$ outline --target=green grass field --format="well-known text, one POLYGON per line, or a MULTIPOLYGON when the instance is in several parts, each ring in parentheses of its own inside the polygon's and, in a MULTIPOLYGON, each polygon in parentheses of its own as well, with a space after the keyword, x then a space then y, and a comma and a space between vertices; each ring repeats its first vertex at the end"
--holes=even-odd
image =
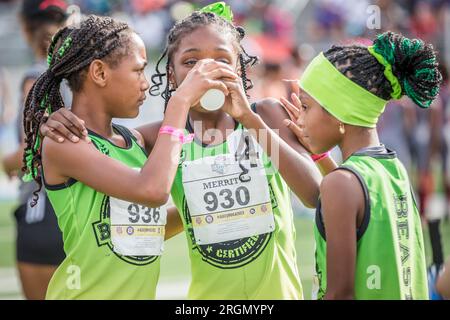
MULTIPOLYGON (((181 234, 166 242, 165 247, 165 252, 161 264, 161 269, 160 286, 174 283, 173 298, 183 298, 177 291, 177 283, 181 282, 185 283, 189 281, 190 268, 188 258, 186 239, 185 234, 181 234)), ((308 217, 296 218, 295 223, 297 232, 296 249, 297 247, 298 264, 306 300, 311 297, 311 288, 314 263, 314 255, 313 220, 308 217)), ((14 247, 15 231, 13 218, 11 212, 13 207, 13 203, 0 203, 0 270, 14 267, 14 247)), ((450 256, 450 222, 442 223, 442 239, 446 258, 450 256)), ((430 253, 431 251, 429 242, 428 231, 424 227, 428 265, 431 260, 430 253)), ((0 288, 0 298, 14 295, 18 295, 18 292, 11 292, 4 288, 0 288)))

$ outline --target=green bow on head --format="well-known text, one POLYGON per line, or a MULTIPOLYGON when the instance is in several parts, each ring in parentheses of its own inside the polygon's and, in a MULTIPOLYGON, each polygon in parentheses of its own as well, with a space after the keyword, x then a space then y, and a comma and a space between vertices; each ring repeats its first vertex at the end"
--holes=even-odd
POLYGON ((233 14, 230 6, 226 5, 226 3, 222 1, 223 2, 217 2, 204 7, 198 11, 203 12, 209 12, 214 13, 219 16, 230 22, 232 22, 233 18, 233 14))

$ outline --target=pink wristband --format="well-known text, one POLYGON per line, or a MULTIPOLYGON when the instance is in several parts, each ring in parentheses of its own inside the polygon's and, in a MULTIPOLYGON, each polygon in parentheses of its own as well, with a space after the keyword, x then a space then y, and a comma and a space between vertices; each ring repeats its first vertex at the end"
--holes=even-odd
POLYGON ((183 130, 175 128, 171 126, 164 126, 160 128, 159 133, 160 134, 168 134, 174 136, 183 144, 188 143, 193 141, 194 135, 194 134, 185 135, 183 131, 183 130))
POLYGON ((327 152, 320 154, 312 154, 311 157, 314 162, 316 162, 323 159, 327 157, 329 157, 330 153, 330 151, 327 151, 327 152))

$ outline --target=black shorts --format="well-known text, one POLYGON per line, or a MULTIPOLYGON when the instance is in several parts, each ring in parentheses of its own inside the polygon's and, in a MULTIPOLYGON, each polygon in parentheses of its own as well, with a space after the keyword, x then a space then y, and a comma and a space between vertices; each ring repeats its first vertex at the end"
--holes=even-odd
POLYGON ((43 216, 36 221, 30 222, 27 216, 27 207, 29 203, 23 204, 18 207, 14 213, 17 224, 16 256, 18 262, 22 262, 47 265, 58 265, 64 260, 65 256, 63 245, 62 234, 57 223, 57 219, 50 202, 47 197, 40 197, 38 201, 44 201, 43 216))

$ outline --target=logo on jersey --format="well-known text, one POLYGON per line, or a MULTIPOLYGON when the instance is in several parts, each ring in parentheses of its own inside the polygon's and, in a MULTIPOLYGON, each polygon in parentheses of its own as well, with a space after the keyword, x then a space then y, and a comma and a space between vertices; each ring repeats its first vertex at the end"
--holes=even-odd
MULTIPOLYGON (((198 250, 204 261, 218 268, 227 269, 238 268, 250 263, 259 257, 266 247, 272 237, 272 233, 267 233, 250 237, 229 241, 211 244, 200 245, 196 243, 190 215, 186 200, 183 199, 184 206, 183 209, 183 215, 186 222, 187 220, 187 232, 193 244, 193 250, 198 250)), ((269 187, 272 206, 273 210, 279 206, 273 192, 271 184, 269 182, 269 187)), ((205 219, 206 223, 211 223, 213 218, 212 216, 206 216, 205 219)))
POLYGON ((214 159, 214 163, 211 166, 212 171, 221 175, 225 174, 227 171, 228 164, 225 162, 227 162, 227 158, 224 156, 219 156, 214 159))
POLYGON ((108 148, 102 141, 97 140, 93 139, 91 139, 94 146, 102 153, 109 156, 110 152, 108 148))

